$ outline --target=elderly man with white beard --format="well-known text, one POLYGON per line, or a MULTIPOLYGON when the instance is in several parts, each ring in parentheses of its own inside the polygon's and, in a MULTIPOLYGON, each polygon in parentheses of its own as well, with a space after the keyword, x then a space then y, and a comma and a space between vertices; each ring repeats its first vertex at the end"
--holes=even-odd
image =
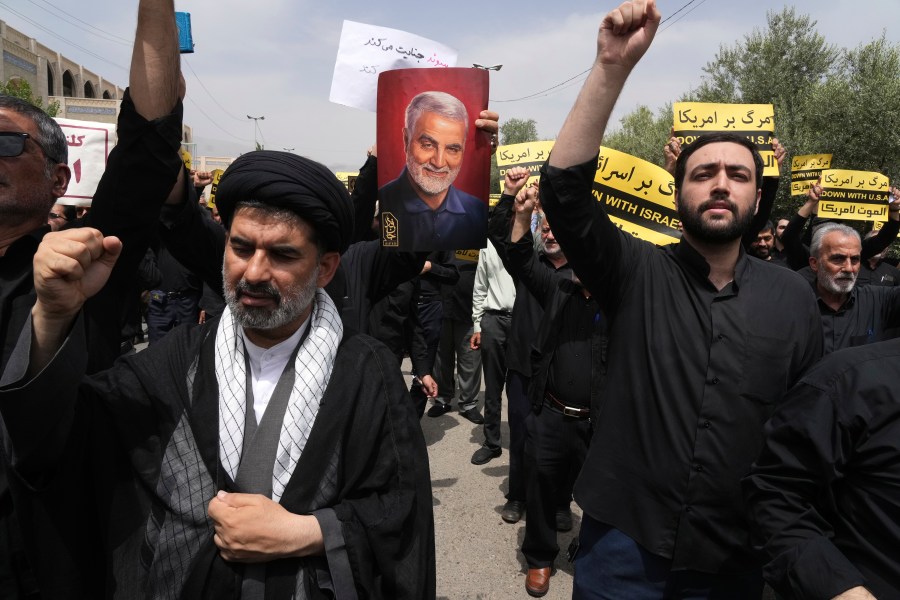
POLYGON ((848 226, 836 223, 827 223, 815 231, 810 248, 810 268, 816 276, 814 285, 824 330, 824 350, 825 354, 847 347, 856 346, 897 337, 900 332, 900 288, 856 285, 861 259, 862 246, 859 233, 848 226))
POLYGON ((384 185, 379 191, 379 199, 383 212, 383 227, 395 225, 396 236, 388 245, 407 251, 474 249, 485 247, 486 242, 488 210, 485 202, 452 186, 462 167, 468 129, 468 117, 465 106, 458 98, 443 92, 429 91, 416 95, 407 106, 403 131, 406 165, 398 178, 384 185))

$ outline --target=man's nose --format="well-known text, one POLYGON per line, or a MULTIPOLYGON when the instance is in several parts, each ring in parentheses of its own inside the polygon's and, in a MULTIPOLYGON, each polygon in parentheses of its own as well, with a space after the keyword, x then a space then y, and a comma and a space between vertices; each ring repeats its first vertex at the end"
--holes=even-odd
POLYGON ((446 158, 446 154, 445 150, 437 146, 433 151, 430 161, 432 165, 436 167, 441 168, 445 166, 446 158))
POLYGON ((268 281, 269 277, 269 262, 263 251, 257 251, 249 259, 245 270, 244 277, 248 282, 257 283, 264 281, 268 281))

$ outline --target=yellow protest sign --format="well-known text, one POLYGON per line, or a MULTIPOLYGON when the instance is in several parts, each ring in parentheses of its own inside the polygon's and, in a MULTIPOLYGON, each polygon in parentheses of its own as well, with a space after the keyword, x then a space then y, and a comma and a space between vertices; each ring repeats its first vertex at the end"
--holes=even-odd
POLYGON ((207 200, 207 204, 210 208, 215 207, 215 197, 217 190, 218 185, 221 178, 224 172, 222 169, 216 169, 212 171, 212 181, 210 189, 210 193, 207 200))
POLYGON ((478 262, 480 251, 479 249, 471 249, 467 250, 455 250, 455 259, 468 262, 478 262))
POLYGON ((887 221, 889 209, 889 181, 888 177, 876 172, 830 169, 822 172, 822 191, 819 202, 818 211, 819 216, 849 220, 887 221))
POLYGON ((501 194, 490 194, 489 197, 489 207, 493 207, 498 203, 501 196, 501 194))
POLYGON ((336 176, 351 194, 353 193, 358 175, 358 170, 353 172, 336 172, 335 174, 336 176))
POLYGON ((821 176, 822 171, 831 168, 832 160, 832 154, 816 154, 812 155, 805 155, 793 157, 791 165, 791 196, 805 196, 810 188, 821 176))
POLYGON ((501 193, 505 188, 505 176, 508 169, 515 166, 527 168, 531 174, 528 183, 538 182, 540 178, 539 170, 549 155, 555 142, 551 141, 539 141, 499 146, 496 155, 499 172, 501 193))
POLYGON ((184 148, 181 148, 181 156, 184 164, 188 171, 192 170, 192 156, 190 152, 184 148))
POLYGON ((765 176, 779 176, 777 162, 771 145, 774 134, 774 109, 772 104, 729 104, 686 102, 677 102, 673 104, 674 123, 674 134, 684 147, 691 144, 701 135, 709 133, 733 133, 746 138, 756 146, 763 159, 765 176))
POLYGON ((676 212, 674 200, 675 194, 674 178, 663 168, 625 153, 601 146, 593 188, 594 197, 601 202, 605 211, 616 225, 634 236, 657 245, 662 245, 677 242, 680 237, 680 221, 676 212))

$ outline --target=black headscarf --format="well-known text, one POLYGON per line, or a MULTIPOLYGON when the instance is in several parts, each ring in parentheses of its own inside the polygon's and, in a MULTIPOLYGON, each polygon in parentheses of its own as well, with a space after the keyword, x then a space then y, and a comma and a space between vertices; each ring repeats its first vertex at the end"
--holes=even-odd
POLYGON ((353 212, 350 198, 344 186, 330 170, 320 163, 289 152, 260 150, 245 154, 236 159, 227 169, 219 182, 216 194, 216 204, 224 226, 229 229, 237 204, 242 201, 255 201, 294 212, 314 228, 327 251, 337 251, 343 253, 348 247, 353 230, 353 212))

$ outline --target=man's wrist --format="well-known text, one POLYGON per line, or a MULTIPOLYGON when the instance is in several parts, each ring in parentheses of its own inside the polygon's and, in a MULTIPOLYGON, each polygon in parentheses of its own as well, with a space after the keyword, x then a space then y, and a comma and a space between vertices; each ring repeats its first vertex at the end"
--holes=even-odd
POLYGON ((293 557, 301 557, 324 554, 324 539, 321 527, 316 517, 309 515, 297 515, 292 515, 294 522, 289 529, 291 536, 289 543, 289 550, 286 556, 293 557))

